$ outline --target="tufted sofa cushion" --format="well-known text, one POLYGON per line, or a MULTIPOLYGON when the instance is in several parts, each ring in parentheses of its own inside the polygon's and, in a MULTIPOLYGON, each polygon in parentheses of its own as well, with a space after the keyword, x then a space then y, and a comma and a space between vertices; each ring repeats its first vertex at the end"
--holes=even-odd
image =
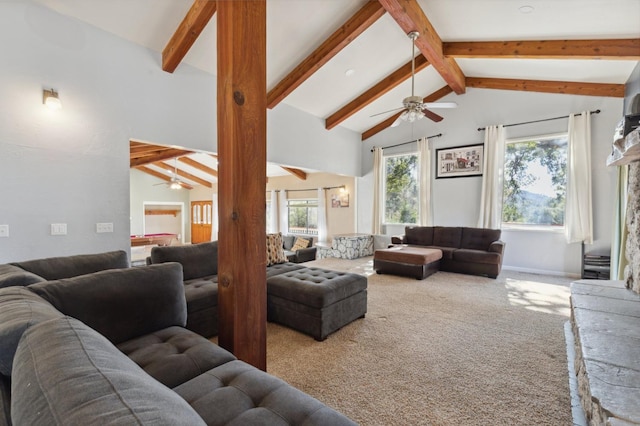
POLYGON ((405 239, 404 243, 413 245, 417 245, 428 246, 433 245, 433 227, 427 226, 406 226, 405 229, 405 239))
POLYGON ((95 254, 87 254, 39 259, 20 262, 14 262, 11 264, 19 267, 24 270, 37 275, 47 280, 55 280, 83 275, 109 269, 118 269, 129 268, 130 264, 128 258, 127 252, 121 250, 95 254))
POLYGON ((326 406, 314 398, 298 390, 279 379, 240 361, 232 361, 209 371, 173 389, 187 401, 204 420, 208 424, 222 425, 229 424, 239 425, 256 424, 274 426, 303 425, 307 426, 322 425, 342 426, 343 425, 356 425, 345 416, 326 406))
POLYGON ((333 271, 316 268, 303 268, 267 278, 267 290, 269 295, 279 297, 317 308, 322 308, 344 299, 367 288, 367 279, 363 276, 355 274, 333 271))
POLYGON ((433 234, 433 246, 440 247, 456 248, 460 248, 462 233, 462 227, 442 227, 438 226, 434 227, 433 234))
POLYGON ((211 276, 192 279, 184 281, 185 296, 189 313, 202 310, 210 307, 214 307, 218 305, 218 277, 217 276, 211 276))
POLYGON ((465 249, 489 251, 492 243, 499 240, 501 236, 501 229, 491 229, 462 227, 461 248, 465 249))
POLYGON ((20 338, 31 326, 50 319, 64 316, 49 303, 26 288, 19 286, 0 289, 0 373, 7 376, 11 376, 13 360, 20 338))
POLYGON ((218 242, 214 241, 196 244, 179 246, 154 246, 151 250, 150 258, 152 264, 171 262, 177 262, 181 264, 183 268, 184 281, 218 274, 218 242))
POLYGON ((169 327, 117 345, 119 349, 158 381, 171 388, 183 383, 217 366, 236 359, 232 354, 199 335, 195 333, 180 327, 169 327))
POLYGON ((73 318, 65 317, 43 322, 31 328, 23 335, 16 353, 12 383, 11 417, 14 425, 107 425, 204 425, 203 421, 185 401, 169 389, 148 375, 100 334, 73 318))
POLYGON ((267 268, 267 278, 278 275, 288 272, 303 269, 307 269, 303 266, 295 263, 287 262, 288 263, 276 264, 272 265, 267 268))
POLYGON ((0 288, 15 286, 26 286, 33 283, 45 281, 45 279, 37 275, 22 269, 17 266, 9 264, 2 264, 0 267, 0 288))
POLYGON ((79 319, 106 337, 115 344, 126 341, 153 331, 175 325, 183 327, 186 323, 186 305, 181 266, 177 262, 146 266, 147 267, 108 270, 66 279, 33 284, 27 287, 48 301, 64 314, 79 319))

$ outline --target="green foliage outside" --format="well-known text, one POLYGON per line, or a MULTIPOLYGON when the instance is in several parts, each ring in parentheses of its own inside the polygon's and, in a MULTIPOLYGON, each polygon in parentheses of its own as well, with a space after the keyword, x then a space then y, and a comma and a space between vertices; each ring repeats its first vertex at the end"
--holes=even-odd
POLYGON ((503 206, 502 219, 504 223, 557 226, 564 226, 566 183, 567 144, 566 137, 552 139, 536 140, 507 144, 505 152, 503 206), (540 172, 536 173, 537 165, 543 166, 550 177, 552 188, 548 188, 554 195, 544 194, 534 190, 536 183, 541 179, 540 172))
POLYGON ((417 178, 418 156, 415 154, 390 157, 385 157, 385 223, 401 224, 410 223, 417 223, 418 219, 419 206, 418 201, 418 183, 417 178))
POLYGON ((301 233, 314 235, 317 234, 317 200, 289 200, 288 217, 288 224, 289 232, 294 233, 301 233))

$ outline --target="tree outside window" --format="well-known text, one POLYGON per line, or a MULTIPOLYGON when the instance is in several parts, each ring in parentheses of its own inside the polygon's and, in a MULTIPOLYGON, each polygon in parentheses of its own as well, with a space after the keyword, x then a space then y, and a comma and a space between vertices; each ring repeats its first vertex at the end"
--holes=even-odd
POLYGON ((318 234, 317 208, 317 200, 310 200, 297 199, 288 201, 288 232, 297 234, 316 235, 318 234))
POLYGON ((504 225, 529 225, 559 227, 564 226, 566 185, 567 151, 567 134, 544 137, 538 137, 525 140, 507 141, 505 148, 505 153, 502 220, 504 225))
POLYGON ((418 179, 418 155, 414 153, 415 154, 391 156, 385 157, 384 197, 385 197, 384 203, 385 209, 384 222, 388 224, 414 224, 418 222, 419 206, 418 179))

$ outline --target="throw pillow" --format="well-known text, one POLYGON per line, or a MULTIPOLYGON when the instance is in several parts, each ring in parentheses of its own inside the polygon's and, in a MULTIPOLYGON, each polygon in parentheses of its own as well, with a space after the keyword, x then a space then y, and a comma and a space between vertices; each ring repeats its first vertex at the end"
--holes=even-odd
POLYGON ((307 248, 309 244, 309 240, 303 238, 297 237, 293 246, 291 250, 295 252, 296 251, 302 249, 307 248))
POLYGON ((267 267, 275 264, 283 263, 287 262, 287 258, 284 252, 283 245, 282 233, 278 232, 280 233, 267 234, 266 241, 267 267))

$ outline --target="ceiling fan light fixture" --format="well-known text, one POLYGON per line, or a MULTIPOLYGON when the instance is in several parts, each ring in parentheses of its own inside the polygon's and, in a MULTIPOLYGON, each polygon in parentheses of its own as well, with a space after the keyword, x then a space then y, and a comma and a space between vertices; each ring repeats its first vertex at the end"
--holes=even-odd
POLYGON ((174 181, 175 182, 171 182, 171 184, 169 186, 170 189, 174 190, 178 190, 182 188, 180 184, 178 182, 174 181))

